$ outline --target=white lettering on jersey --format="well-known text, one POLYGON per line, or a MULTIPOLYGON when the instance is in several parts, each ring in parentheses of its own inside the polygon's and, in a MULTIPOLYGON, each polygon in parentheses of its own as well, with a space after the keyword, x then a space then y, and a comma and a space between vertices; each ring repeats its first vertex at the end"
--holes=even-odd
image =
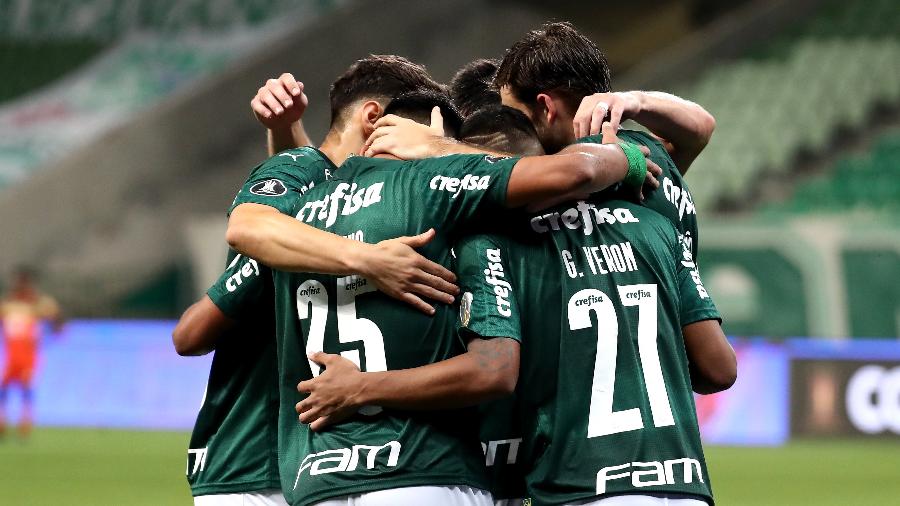
POLYGON ((582 229, 585 235, 589 235, 593 232, 596 225, 620 223, 639 223, 638 219, 634 217, 630 210, 625 208, 618 208, 611 210, 607 208, 598 209, 595 205, 582 201, 578 201, 575 207, 562 211, 536 216, 531 219, 531 228, 538 233, 545 233, 564 229, 575 230, 582 229))
POLYGON ((484 269, 485 279, 488 284, 493 286, 493 290, 496 297, 496 307, 499 314, 505 317, 511 317, 511 305, 508 298, 511 286, 505 278, 500 249, 486 249, 486 255, 488 262, 488 268, 484 269))
POLYGON ((691 253, 689 249, 684 249, 683 254, 682 265, 691 270, 690 272, 692 280, 695 284, 698 294, 701 299, 705 299, 709 298, 709 294, 705 288, 700 277, 699 269, 696 264, 692 259, 691 253))
POLYGON ((610 245, 590 246, 584 246, 581 248, 592 274, 595 275, 602 274, 604 275, 610 272, 629 272, 638 270, 638 268, 632 245, 627 241, 622 243, 610 245))
POLYGON ((667 200, 675 206, 678 212, 679 219, 683 219, 685 215, 696 214, 696 212, 690 192, 678 186, 669 178, 665 177, 662 183, 663 192, 667 200))
POLYGON ((507 444, 508 448, 507 457, 505 461, 506 464, 515 464, 518 456, 519 446, 523 440, 522 438, 513 438, 509 439, 495 440, 481 443, 483 451, 485 455, 485 465, 488 467, 495 465, 498 448, 507 444))
POLYGON ((355 183, 341 183, 337 185, 334 191, 321 200, 306 203, 296 215, 296 219, 310 223, 314 220, 325 221, 326 228, 334 224, 338 215, 346 216, 351 215, 362 209, 382 201, 381 193, 384 183, 379 182, 366 187, 360 187, 355 183))
POLYGON ((462 191, 483 190, 488 188, 490 181, 490 175, 479 176, 470 174, 466 174, 462 179, 440 175, 436 175, 430 182, 429 186, 432 190, 445 191, 449 192, 453 194, 451 198, 456 198, 462 191))
POLYGON ((296 489, 301 475, 305 470, 309 470, 310 476, 339 472, 352 472, 358 468, 360 452, 366 451, 365 468, 369 470, 374 468, 377 455, 381 450, 388 449, 389 451, 385 465, 387 467, 393 467, 397 466, 401 449, 401 444, 395 440, 380 446, 354 445, 351 449, 347 448, 323 451, 318 453, 307 455, 301 462, 293 488, 296 489))
MULTIPOLYGON (((242 266, 240 270, 229 277, 225 284, 228 292, 234 292, 246 280, 253 276, 259 276, 260 270, 257 262, 253 259, 248 258, 246 263, 242 266)), ((230 267, 234 265, 240 255, 235 258, 230 267)))
POLYGON ((197 449, 188 449, 188 458, 186 470, 186 475, 191 476, 205 469, 205 464, 208 452, 208 447, 197 449), (194 457, 194 464, 192 468, 189 466, 192 454, 194 457))
POLYGON ((683 465, 683 472, 681 482, 686 484, 693 482, 694 470, 700 483, 704 483, 700 462, 694 459, 684 458, 668 460, 661 462, 634 462, 601 468, 597 474, 596 491, 597 495, 606 493, 606 485, 608 481, 630 477, 634 488, 639 488, 668 484, 669 485, 675 484, 675 465, 683 465))

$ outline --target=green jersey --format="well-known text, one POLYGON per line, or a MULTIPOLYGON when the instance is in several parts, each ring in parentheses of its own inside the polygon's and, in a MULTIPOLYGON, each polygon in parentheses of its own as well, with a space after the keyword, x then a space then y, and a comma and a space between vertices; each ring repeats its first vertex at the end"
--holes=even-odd
MULTIPOLYGON (((367 406, 352 418, 325 431, 313 432, 298 422, 294 405, 305 397, 296 390, 297 383, 320 374, 320 367, 307 359, 307 353, 320 350, 341 355, 355 362, 364 372, 411 368, 448 359, 465 351, 455 332, 455 310, 439 303, 433 316, 428 316, 377 291, 371 282, 361 277, 275 272, 278 351, 281 382, 280 467, 285 497, 295 506, 306 505, 330 498, 386 489, 416 486, 463 485, 487 489, 474 410, 406 411, 367 406)), ((444 266, 450 265, 450 246, 466 225, 491 219, 504 206, 509 175, 517 159, 502 159, 481 155, 457 155, 440 158, 406 162, 394 160, 351 157, 336 173, 334 179, 311 189, 296 207, 296 219, 317 228, 370 243, 401 236, 414 235, 435 227, 438 236, 419 252, 444 266)))
MULTIPOLYGON (((686 249, 690 250, 693 259, 697 259, 699 242, 696 210, 693 201, 689 188, 684 178, 665 149, 659 141, 645 132, 628 130, 620 130, 618 136, 620 140, 648 147, 650 151, 650 157, 662 170, 662 175, 659 179, 660 187, 645 198, 643 205, 658 212, 672 221, 679 233, 679 239, 686 249)), ((602 137, 598 135, 578 139, 578 143, 601 143, 602 137)))
POLYGON ((193 495, 239 493, 281 488, 277 465, 277 414, 278 406, 275 345, 274 335, 273 292, 271 274, 254 260, 234 254, 228 267, 207 293, 209 297, 224 314, 237 321, 237 325, 222 336, 217 343, 205 395, 191 438, 188 456, 187 472, 193 495))
MULTIPOLYGON (((237 325, 218 340, 205 395, 191 437, 186 471, 193 495, 240 493, 281 488, 277 463, 277 422, 278 404, 275 339, 274 294, 271 272, 254 260, 229 251, 228 267, 206 294, 224 314, 237 321, 237 325)), ((312 147, 288 150, 267 160, 255 168, 235 199, 232 207, 248 202, 269 205, 283 212, 290 210, 300 195, 327 178, 334 167, 326 157, 312 147)))
POLYGON ((689 323, 719 317, 688 251, 684 249, 670 220, 637 204, 595 196, 591 200, 569 203, 508 224, 505 236, 479 235, 462 239, 457 248, 460 281, 464 294, 460 312, 460 330, 483 336, 505 336, 522 341, 516 415, 524 433, 517 457, 527 471, 527 492, 536 504, 562 504, 602 496, 622 494, 687 494, 711 501, 711 491, 701 444, 681 328, 689 323))

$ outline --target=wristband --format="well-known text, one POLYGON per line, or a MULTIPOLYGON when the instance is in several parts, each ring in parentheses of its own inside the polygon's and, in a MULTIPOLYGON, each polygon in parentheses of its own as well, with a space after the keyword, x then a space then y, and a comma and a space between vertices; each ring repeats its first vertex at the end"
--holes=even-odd
POLYGON ((647 166, 646 159, 640 149, 637 145, 629 142, 619 142, 618 144, 624 152, 628 162, 628 171, 622 182, 629 186, 638 188, 642 187, 645 181, 647 172, 647 166))

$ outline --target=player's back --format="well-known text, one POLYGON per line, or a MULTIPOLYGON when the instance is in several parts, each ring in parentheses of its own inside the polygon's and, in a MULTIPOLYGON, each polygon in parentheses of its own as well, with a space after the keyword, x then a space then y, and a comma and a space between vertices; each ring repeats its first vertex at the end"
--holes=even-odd
MULTIPOLYGON (((648 195, 643 202, 644 206, 654 210, 666 217, 675 225, 684 247, 690 251, 693 258, 697 260, 699 241, 697 215, 690 190, 686 181, 672 159, 663 146, 656 138, 645 132, 633 130, 620 130, 617 134, 619 140, 645 146, 650 150, 650 158, 661 168, 663 173, 659 178, 660 187, 648 195)), ((601 143, 603 138, 599 135, 578 139, 579 143, 590 142, 601 143)))
POLYGON ((671 222, 649 209, 622 200, 595 200, 565 204, 536 215, 508 237, 492 237, 493 245, 474 251, 466 246, 459 254, 493 256, 512 288, 508 312, 521 319, 521 363, 517 397, 525 436, 520 457, 528 471, 528 491, 536 504, 559 504, 588 499, 600 494, 671 493, 710 497, 680 325, 679 275, 684 279, 683 251, 671 222))
MULTIPOLYGON (((455 335, 455 311, 447 305, 436 305, 436 313, 430 317, 377 291, 364 277, 276 273, 276 291, 282 400, 280 443, 283 487, 292 505, 307 504, 333 497, 392 488, 432 485, 464 485, 486 489, 476 418, 469 409, 411 413, 368 406, 350 420, 317 434, 298 424, 293 407, 302 397, 296 393, 296 383, 320 373, 320 367, 306 360, 307 352, 320 350, 341 355, 356 362, 365 371, 411 368, 446 359, 465 351, 455 335)), ((434 227, 438 233, 435 239, 419 251, 431 260, 450 266, 450 243, 465 225, 490 214, 504 202, 508 175, 516 160, 494 160, 479 156, 456 156, 411 162, 353 157, 335 173, 335 178, 312 189, 297 207, 296 219, 318 228, 370 243, 401 236, 414 235, 434 227)))

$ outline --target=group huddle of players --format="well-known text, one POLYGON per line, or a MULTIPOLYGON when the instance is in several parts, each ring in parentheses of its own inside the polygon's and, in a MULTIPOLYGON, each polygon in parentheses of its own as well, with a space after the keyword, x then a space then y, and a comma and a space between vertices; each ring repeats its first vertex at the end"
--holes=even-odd
POLYGON ((702 283, 695 259, 698 246, 696 211, 682 174, 710 139, 715 121, 699 105, 659 92, 610 93, 609 69, 601 50, 567 23, 551 23, 527 34, 498 61, 478 60, 461 69, 448 87, 435 82, 421 66, 397 56, 370 56, 354 63, 330 87, 331 127, 319 148, 312 147, 300 121, 308 101, 301 84, 289 73, 267 81, 250 103, 257 119, 268 128, 269 158, 253 170, 229 210, 227 268, 207 294, 185 312, 172 335, 179 354, 215 352, 205 398, 191 438, 186 471, 196 504, 387 505, 593 504, 602 505, 712 505, 710 481, 701 446, 693 394, 726 390, 736 379, 736 358, 720 327, 721 318, 702 283), (634 119, 652 133, 619 129, 623 119, 634 119))

